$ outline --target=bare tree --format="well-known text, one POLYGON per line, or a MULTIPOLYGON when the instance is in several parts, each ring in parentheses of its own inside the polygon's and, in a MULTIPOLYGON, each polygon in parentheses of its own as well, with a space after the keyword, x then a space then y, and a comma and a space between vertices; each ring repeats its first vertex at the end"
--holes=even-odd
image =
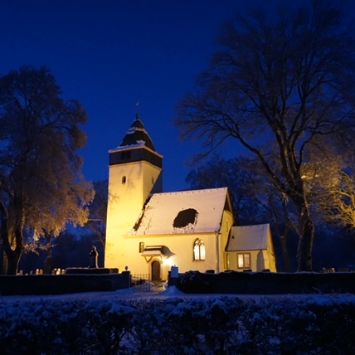
POLYGON ((92 186, 85 181, 81 174, 82 161, 75 152, 85 144, 85 136, 80 127, 86 120, 86 114, 78 102, 63 100, 59 89, 52 74, 46 69, 37 69, 26 67, 0 77, 0 214, 1 236, 8 263, 8 273, 15 274, 24 246, 24 233, 34 233, 38 236, 45 235, 58 235, 67 223, 82 224, 86 222, 88 214, 87 206, 93 198, 92 186))
POLYGON ((308 163, 307 150, 320 135, 330 145, 339 134, 343 136, 344 148, 354 135, 354 76, 355 70, 354 39, 343 25, 343 17, 335 2, 313 1, 303 5, 299 9, 279 11, 267 17, 264 12, 256 11, 249 15, 238 18, 227 25, 220 39, 220 51, 215 55, 210 68, 200 76, 194 92, 186 96, 179 108, 178 124, 184 137, 195 137, 203 139, 208 149, 216 147, 228 138, 234 138, 258 159, 277 190, 293 203, 297 212, 299 241, 297 250, 298 270, 312 270, 312 254, 314 235, 314 225, 311 214, 309 201, 302 172, 304 164, 308 163))
POLYGON ((244 168, 247 159, 232 159, 226 160, 215 155, 208 161, 190 171, 185 181, 194 189, 206 188, 228 187, 233 209, 234 215, 239 224, 243 224, 260 223, 264 216, 257 201, 255 191, 251 191, 251 186, 254 186, 255 179, 251 180, 250 172, 244 168))
POLYGON ((326 217, 329 221, 335 222, 350 227, 355 228, 355 182, 354 177, 350 175, 345 172, 340 172, 338 177, 338 181, 330 188, 329 192, 329 198, 328 203, 324 204, 324 209, 326 217))
POLYGON ((93 201, 89 209, 90 213, 88 221, 86 226, 92 230, 97 237, 97 241, 100 245, 103 250, 105 246, 106 217, 107 212, 108 196, 108 182, 109 181, 105 180, 93 182, 93 186, 95 191, 95 196, 93 201))
POLYGON ((292 205, 291 206, 281 193, 275 189, 272 183, 260 165, 259 161, 243 158, 237 158, 226 160, 215 155, 212 159, 191 171, 188 175, 186 180, 192 188, 207 188, 224 186, 228 187, 232 202, 236 223, 239 225, 243 225, 265 223, 272 223, 273 235, 280 239, 280 244, 284 271, 291 271, 291 263, 289 253, 287 247, 287 241, 289 233, 295 230, 292 205))
POLYGON ((339 160, 328 160, 315 163, 312 167, 308 167, 307 172, 304 176, 309 182, 308 187, 310 191, 316 211, 322 220, 329 223, 336 224, 346 227, 355 228, 355 177, 346 171, 339 160))

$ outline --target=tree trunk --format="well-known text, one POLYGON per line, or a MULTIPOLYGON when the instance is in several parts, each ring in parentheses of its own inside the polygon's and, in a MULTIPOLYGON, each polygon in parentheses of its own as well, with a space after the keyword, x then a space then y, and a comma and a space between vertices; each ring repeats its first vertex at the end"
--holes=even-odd
POLYGON ((314 225, 307 211, 305 213, 301 215, 301 234, 299 237, 297 252, 297 260, 298 266, 297 271, 312 271, 312 255, 314 235, 314 225))
POLYGON ((6 268, 5 272, 9 275, 16 275, 20 258, 22 254, 23 249, 22 242, 22 227, 18 227, 15 232, 16 247, 13 251, 9 242, 8 217, 7 211, 4 205, 0 202, 0 238, 2 239, 3 249, 6 255, 6 268))
POLYGON ((53 257, 52 254, 52 247, 51 247, 48 252, 46 258, 44 262, 43 268, 44 270, 44 274, 51 274, 52 270, 53 257))
POLYGON ((291 270, 291 264, 289 255, 287 247, 287 236, 288 232, 286 230, 283 235, 280 235, 280 243, 282 256, 283 262, 283 271, 290 272, 291 270))
POLYGON ((12 251, 8 252, 7 250, 6 254, 7 262, 7 268, 6 273, 9 275, 16 275, 16 274, 18 270, 18 266, 21 255, 22 254, 16 251, 12 251))

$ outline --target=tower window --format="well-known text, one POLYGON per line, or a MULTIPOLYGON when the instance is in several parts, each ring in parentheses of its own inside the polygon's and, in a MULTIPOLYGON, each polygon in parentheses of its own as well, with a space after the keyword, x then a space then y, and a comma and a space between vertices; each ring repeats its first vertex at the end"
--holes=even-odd
POLYGON ((205 245, 203 241, 199 239, 197 239, 194 241, 193 248, 193 260, 197 261, 200 260, 202 261, 205 260, 206 251, 205 250, 205 245))
POLYGON ((122 184, 125 184, 127 180, 126 176, 123 176, 122 179, 122 184))

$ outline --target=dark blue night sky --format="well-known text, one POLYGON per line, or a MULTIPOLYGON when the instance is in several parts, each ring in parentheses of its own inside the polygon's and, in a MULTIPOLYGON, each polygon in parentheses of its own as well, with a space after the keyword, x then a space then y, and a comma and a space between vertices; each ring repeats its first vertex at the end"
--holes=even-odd
POLYGON ((199 144, 179 142, 179 133, 174 123, 176 105, 186 92, 192 89, 196 75, 207 66, 211 55, 215 48, 215 40, 221 25, 241 7, 240 1, 224 0, 207 1, 155 0, 149 1, 121 0, 65 0, 0 0, 0 40, 1 50, 0 73, 4 74, 23 65, 46 66, 53 72, 63 91, 64 97, 78 99, 88 111, 89 121, 85 128, 88 136, 88 144, 82 153, 85 159, 84 172, 88 180, 106 179, 108 171, 108 149, 117 147, 134 117, 136 110, 135 104, 139 99, 142 118, 159 152, 164 155, 164 189, 168 191, 186 188, 185 177, 190 168, 187 163, 194 153, 199 152, 199 144))
POLYGON ((186 92, 192 89, 196 75, 208 66, 211 55, 216 48, 215 40, 221 25, 239 11, 243 11, 248 2, 234 0, 144 0, 94 0, 0 0, 0 39, 1 50, 0 73, 4 74, 23 65, 46 66, 53 72, 66 98, 78 99, 88 111, 89 121, 85 128, 88 136, 88 143, 82 154, 85 160, 84 173, 88 180, 106 179, 108 171, 108 150, 117 146, 134 118, 136 110, 135 104, 139 99, 142 118, 159 152, 164 155, 164 189, 168 191, 186 188, 185 178, 190 168, 187 163, 192 156, 201 150, 198 143, 180 143, 178 130, 174 125, 176 105, 186 92))

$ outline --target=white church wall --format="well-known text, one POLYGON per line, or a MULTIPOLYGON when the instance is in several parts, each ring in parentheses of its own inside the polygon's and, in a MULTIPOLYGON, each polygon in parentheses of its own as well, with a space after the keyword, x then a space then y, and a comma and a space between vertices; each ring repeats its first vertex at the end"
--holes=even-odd
MULTIPOLYGON (((226 253, 227 255, 227 269, 237 271, 242 271, 245 269, 250 269, 255 272, 258 271, 262 271, 258 269, 258 256, 260 251, 258 250, 244 250, 246 251, 234 252, 230 252, 226 253), (249 254, 250 256, 250 267, 239 268, 238 265, 238 254, 249 254)), ((260 267, 260 255, 259 257, 259 269, 260 267)))
POLYGON ((105 259, 105 267, 116 267, 116 260, 122 258, 125 247, 125 242, 122 236, 128 233, 140 215, 143 205, 160 173, 161 169, 145 161, 138 162, 112 165, 109 170, 109 182, 107 219, 106 234, 105 259))
POLYGON ((219 271, 223 271, 228 269, 227 257, 227 253, 225 251, 227 244, 230 231, 231 228, 234 222, 233 214, 230 212, 226 210, 224 210, 222 219, 219 242, 220 242, 219 249, 220 253, 219 264, 219 271))
POLYGON ((275 258, 273 254, 270 250, 245 250, 247 251, 235 252, 230 252, 226 253, 227 255, 227 261, 228 265, 227 269, 232 270, 239 271, 243 271, 243 268, 238 268, 237 257, 238 259, 238 254, 250 254, 250 262, 251 260, 250 268, 247 267, 246 269, 250 269, 255 272, 259 272, 265 270, 263 269, 268 269, 272 272, 276 272, 275 258))
POLYGON ((120 256, 115 258, 113 267, 117 267, 121 270, 128 266, 129 270, 134 274, 140 274, 151 275, 151 262, 154 260, 160 260, 161 264, 161 279, 167 279, 167 274, 173 264, 179 267, 179 272, 186 272, 192 270, 203 272, 207 270, 217 270, 217 255, 216 234, 201 234, 195 235, 187 234, 168 236, 128 236, 124 237, 124 250, 121 249, 120 256), (155 257, 148 261, 139 253, 139 242, 143 242, 145 247, 163 245, 169 248, 174 255, 169 258, 163 257, 155 257), (193 260, 193 249, 194 241, 198 238, 204 242, 206 254, 204 260, 197 261, 193 260))

